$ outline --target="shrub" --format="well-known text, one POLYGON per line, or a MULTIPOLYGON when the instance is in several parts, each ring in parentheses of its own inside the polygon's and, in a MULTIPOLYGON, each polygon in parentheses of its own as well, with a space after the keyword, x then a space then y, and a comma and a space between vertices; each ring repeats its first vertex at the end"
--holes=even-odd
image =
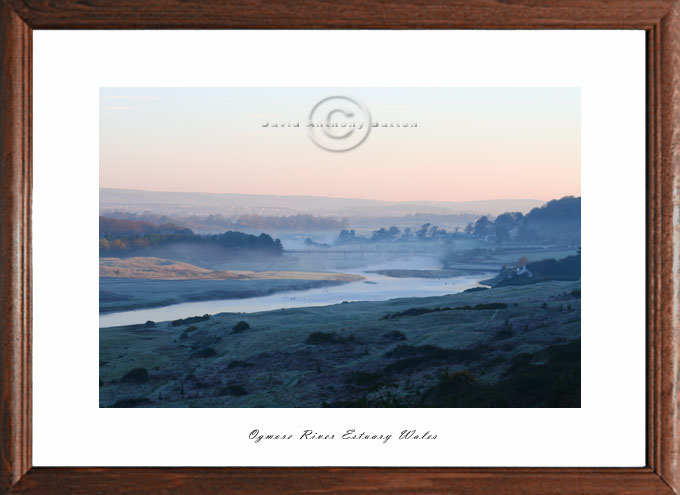
POLYGON ((489 290, 489 287, 472 287, 474 288, 470 288, 463 291, 465 293, 478 292, 486 290, 489 290))
POLYGON ((470 380, 459 376, 455 379, 440 379, 439 383, 425 392, 421 397, 419 406, 425 407, 580 407, 580 339, 564 344, 554 345, 534 354, 520 354, 513 357, 511 365, 498 382, 490 384, 470 380), (544 364, 534 364, 540 361, 544 364))
POLYGON ((155 322, 150 320, 148 321, 144 324, 144 328, 155 328, 155 322))
POLYGON ((485 353, 489 351, 489 347, 483 344, 479 344, 472 347, 464 349, 455 349, 443 348, 432 345, 413 346, 407 345, 400 345, 386 354, 386 357, 425 357, 431 359, 449 359, 465 361, 466 360, 475 360, 481 358, 485 353))
POLYGON ((236 325, 234 325, 232 329, 233 333, 238 333, 250 329, 250 325, 247 322, 243 321, 239 321, 236 325))
POLYGON ((186 339, 189 335, 190 333, 195 331, 198 328, 195 326, 191 326, 186 329, 183 332, 180 336, 179 339, 182 340, 186 339))
POLYGON ((424 308, 410 308, 406 310, 400 312, 392 313, 384 315, 381 319, 385 320, 388 319, 392 319, 407 316, 419 316, 425 314, 436 312, 444 311, 448 311, 453 308, 448 307, 424 308))
POLYGON ((494 336, 494 340, 502 340, 510 338, 514 336, 514 335, 511 329, 506 327, 507 328, 503 328, 497 332, 494 336))
POLYGON ((191 324, 209 320, 211 315, 206 314, 201 316, 190 317, 183 319, 174 320, 171 322, 172 326, 178 326, 186 324, 191 324))
POLYGON ((212 357, 217 356, 217 353, 215 349, 208 347, 195 352, 191 354, 191 358, 208 358, 212 357))
POLYGON ((403 341, 407 340, 407 338, 402 332, 395 330, 394 331, 387 333, 383 335, 383 338, 389 341, 394 342, 403 341))
POLYGON ((336 336, 335 332, 327 332, 329 333, 321 332, 313 332, 308 336, 306 340, 306 344, 312 345, 331 344, 340 343, 341 341, 336 336))
POLYGON ((373 399, 368 399, 365 395, 355 400, 346 400, 328 403, 325 400, 320 407, 325 408, 395 408, 412 407, 412 405, 401 398, 397 397, 388 391, 384 396, 377 397, 373 399))
POLYGON ((413 346, 403 344, 384 354, 388 358, 397 358, 398 360, 390 364, 384 369, 384 373, 401 373, 418 369, 430 367, 442 363, 466 363, 480 360, 490 351, 489 345, 479 344, 469 348, 463 349, 455 349, 441 348, 433 345, 413 346))
POLYGON ((353 334, 346 337, 337 336, 335 332, 312 332, 307 338, 305 342, 310 345, 333 344, 360 344, 363 342, 353 334))
POLYGON ((221 387, 217 390, 216 395, 221 396, 228 395, 237 397, 247 395, 248 393, 245 388, 239 385, 229 385, 224 387, 221 387))
POLYGON ((373 385, 380 381, 381 377, 380 373, 376 373, 361 371, 355 371, 348 375, 345 380, 345 383, 355 385, 362 386, 369 385, 373 385))
POLYGON ((477 381, 473 375, 465 370, 454 373, 450 373, 447 369, 440 376, 439 383, 446 383, 469 384, 476 383, 477 381))
POLYGON ((227 367, 227 369, 244 368, 253 366, 253 364, 238 360, 232 360, 227 367))
POLYGON ((478 304, 474 306, 467 305, 465 306, 461 306, 454 308, 457 310, 486 310, 507 309, 507 303, 481 303, 483 304, 478 304))
POLYGON ((149 381, 149 374, 147 369, 141 367, 132 370, 126 373, 121 379, 121 383, 138 384, 143 383, 149 381))
POLYGON ((114 408, 131 408, 143 403, 150 402, 147 398, 128 398, 124 399, 118 400, 109 407, 114 408))

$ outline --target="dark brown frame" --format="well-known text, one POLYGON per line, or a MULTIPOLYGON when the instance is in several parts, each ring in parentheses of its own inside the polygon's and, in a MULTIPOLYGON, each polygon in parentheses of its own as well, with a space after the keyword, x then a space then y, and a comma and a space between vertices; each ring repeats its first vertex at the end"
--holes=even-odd
POLYGON ((0 493, 148 494, 279 493, 362 493, 569 494, 680 494, 680 227, 673 224, 680 205, 680 0, 377 0, 285 0, 279 1, 251 0, 0 0, 0 397, 0 493), (644 29, 647 34, 647 442, 647 467, 627 469, 369 468, 37 468, 31 467, 31 330, 32 30, 37 29, 179 29, 295 28, 324 29, 644 29))

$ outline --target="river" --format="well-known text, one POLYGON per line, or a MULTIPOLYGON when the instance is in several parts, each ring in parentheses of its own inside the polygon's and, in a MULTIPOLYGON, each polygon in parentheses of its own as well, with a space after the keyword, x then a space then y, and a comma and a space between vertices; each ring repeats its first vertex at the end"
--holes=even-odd
MULTIPOLYGON (((228 299, 183 303, 160 307, 103 314, 99 316, 99 328, 143 323, 147 321, 165 321, 205 314, 214 314, 224 312, 247 313, 308 306, 322 306, 357 301, 375 301, 399 298, 439 296, 459 292, 479 285, 478 281, 491 277, 492 273, 446 278, 394 278, 364 271, 348 270, 344 273, 356 273, 364 276, 365 280, 336 286, 297 291, 278 292, 267 296, 239 299, 228 299)), ((363 270, 373 270, 387 267, 375 265, 363 270)))

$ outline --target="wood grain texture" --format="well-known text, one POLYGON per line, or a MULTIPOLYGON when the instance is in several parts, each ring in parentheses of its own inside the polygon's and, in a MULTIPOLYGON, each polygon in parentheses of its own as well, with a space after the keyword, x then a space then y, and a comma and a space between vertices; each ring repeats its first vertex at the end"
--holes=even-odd
POLYGON ((591 28, 630 27, 645 28, 654 24, 669 10, 672 0, 374 0, 282 0, 278 1, 246 0, 227 1, 218 0, 5 0, 35 29, 225 29, 254 28, 277 29, 397 29, 416 28, 439 29, 502 28, 591 28))
POLYGON ((527 494, 564 495, 568 494, 589 495, 670 495, 670 490, 651 469, 464 469, 342 468, 258 468, 198 469, 57 469, 35 468, 15 488, 11 493, 48 495, 65 493, 134 495, 149 494, 157 495, 184 494, 210 495, 217 494, 246 495, 260 494, 283 495, 316 495, 331 494, 346 495, 387 494, 392 495, 421 494, 510 495, 527 494))
POLYGON ((0 412, 0 491, 16 481, 30 468, 31 444, 31 390, 30 386, 31 354, 30 350, 31 288, 30 245, 31 137, 31 30, 18 16, 4 5, 0 5, 0 127, 0 289, 0 361, 3 365, 0 380, 0 394, 2 405, 0 412))
POLYGON ((0 397, 0 493, 45 494, 244 494, 411 493, 491 495, 530 494, 680 494, 680 29, 680 0, 345 0, 311 0, 270 2, 247 0, 233 2, 189 0, 0 0, 0 273, 0 397), (211 469, 96 468, 31 469, 31 279, 30 246, 31 155, 31 31, 38 28, 67 29, 332 28, 437 28, 486 29, 606 28, 610 29, 643 28, 647 31, 648 75, 647 206, 648 404, 648 467, 637 469, 507 469, 239 468, 211 469))
POLYGON ((657 344, 660 359, 655 368, 660 384, 660 394, 658 401, 656 452, 656 470, 676 492, 680 494, 680 3, 675 3, 673 7, 664 17, 660 25, 661 79, 661 176, 659 180, 661 190, 659 196, 661 201, 660 224, 660 247, 662 264, 659 268, 661 308, 660 340, 657 344))
POLYGON ((647 172, 646 179, 648 204, 647 211, 647 292, 646 296, 647 308, 647 450, 648 464, 655 469, 660 463, 660 438, 661 406, 655 398, 660 398, 662 377, 659 372, 660 368, 661 317, 663 316, 663 305, 661 275, 660 268, 663 264, 662 239, 662 230, 663 220, 661 194, 661 132, 662 126, 661 113, 661 47, 660 26, 656 26, 647 33, 647 172))

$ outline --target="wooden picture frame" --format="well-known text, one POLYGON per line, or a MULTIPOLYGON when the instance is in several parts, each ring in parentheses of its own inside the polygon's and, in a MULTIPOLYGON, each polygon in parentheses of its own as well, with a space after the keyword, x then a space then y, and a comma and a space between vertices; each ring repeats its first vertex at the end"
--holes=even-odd
POLYGON ((1 393, 0 493, 35 494, 64 493, 100 494, 191 493, 206 495, 214 493, 369 493, 564 494, 680 494, 680 228, 673 222, 680 207, 680 0, 437 0, 429 1, 344 0, 333 2, 318 0, 281 1, 243 0, 232 2, 196 0, 132 0, 58 1, 0 0, 0 333, 1 393), (32 33, 34 29, 238 29, 242 28, 275 29, 640 29, 646 31, 647 51, 647 466, 640 468, 521 468, 185 468, 33 468, 31 464, 32 425, 31 378, 31 331, 32 33))

